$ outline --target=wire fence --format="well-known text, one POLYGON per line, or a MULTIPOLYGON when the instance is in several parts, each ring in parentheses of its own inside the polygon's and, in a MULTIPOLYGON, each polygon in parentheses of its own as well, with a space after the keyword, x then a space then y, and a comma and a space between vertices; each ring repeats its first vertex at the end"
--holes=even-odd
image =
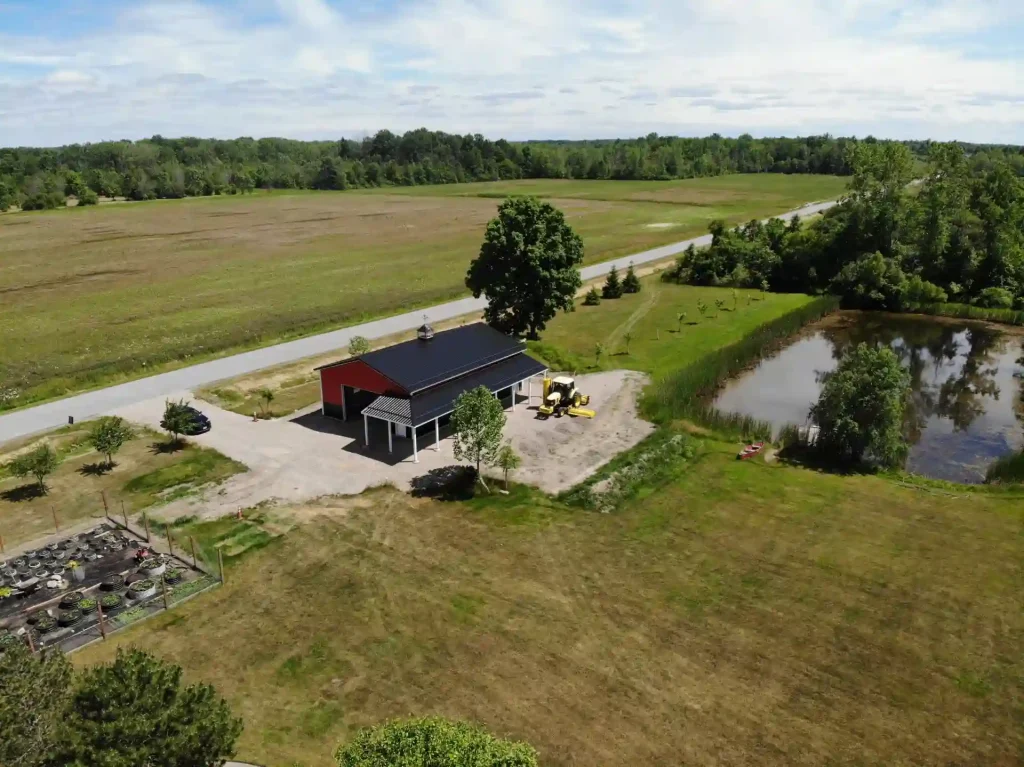
MULTIPOLYGON (((0 559, 9 573, 20 560, 24 568, 29 554, 40 554, 34 566, 38 568, 46 552, 60 551, 71 542, 86 538, 117 532, 121 540, 116 546, 126 545, 134 549, 146 548, 178 571, 187 573, 186 577, 170 582, 162 572, 153 579, 153 592, 143 597, 127 592, 123 603, 116 610, 104 611, 102 601, 107 583, 90 562, 76 563, 70 568, 62 567, 68 577, 64 586, 38 584, 36 593, 26 595, 18 610, 0 610, 0 640, 15 636, 27 643, 33 651, 58 646, 66 652, 73 652, 137 622, 167 610, 224 583, 224 564, 222 550, 216 549, 215 562, 207 561, 195 537, 169 523, 153 520, 145 510, 133 513, 124 502, 114 503, 102 492, 102 516, 78 517, 71 525, 63 525, 59 511, 52 506, 53 533, 7 550, 0 537, 0 559), (66 608, 62 600, 70 593, 77 593, 95 603, 95 610, 73 627, 40 631, 31 617, 46 614, 53 620, 59 608, 66 608), (77 569, 92 571, 93 577, 84 581, 74 576, 77 569), (107 525, 97 532, 98 525, 107 525)), ((125 558, 122 566, 114 565, 125 582, 147 577, 138 567, 140 560, 125 558)), ((95 564, 102 569, 101 558, 95 564)), ((73 564, 62 560, 64 566, 73 564)))

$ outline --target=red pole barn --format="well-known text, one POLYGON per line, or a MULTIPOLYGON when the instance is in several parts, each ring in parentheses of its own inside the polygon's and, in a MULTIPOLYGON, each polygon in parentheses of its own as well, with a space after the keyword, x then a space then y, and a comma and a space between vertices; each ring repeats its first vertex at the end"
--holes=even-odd
POLYGON ((441 425, 446 423, 458 395, 484 385, 502 401, 509 400, 513 411, 523 383, 546 371, 546 367, 526 354, 524 344, 480 322, 436 333, 427 323, 419 328, 416 339, 320 367, 323 415, 344 420, 363 418, 365 443, 370 443, 370 419, 386 422, 389 451, 394 435, 412 438, 414 460, 417 456, 417 435, 433 429, 437 447, 441 425))

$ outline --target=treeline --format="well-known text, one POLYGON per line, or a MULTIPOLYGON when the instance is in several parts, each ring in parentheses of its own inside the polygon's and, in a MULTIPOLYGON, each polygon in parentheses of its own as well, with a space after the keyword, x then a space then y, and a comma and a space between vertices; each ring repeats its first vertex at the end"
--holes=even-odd
POLYGON ((26 209, 61 207, 72 195, 81 204, 95 204, 100 196, 137 200, 245 193, 255 189, 340 189, 537 178, 666 180, 737 173, 796 173, 849 174, 848 150, 857 140, 824 136, 755 139, 746 135, 733 139, 714 135, 704 138, 661 137, 655 134, 633 140, 513 143, 474 135, 461 136, 419 129, 399 135, 384 130, 362 140, 300 141, 275 138, 219 140, 191 138, 103 142, 44 149, 22 148, 0 149, 0 211, 16 205, 26 209))
POLYGON ((851 148, 849 160, 854 173, 845 199, 807 227, 774 219, 765 224, 755 221, 731 230, 720 221, 711 223, 712 245, 704 250, 689 249, 663 277, 667 280, 703 285, 732 285, 787 292, 830 293, 841 297, 845 305, 853 308, 901 310, 951 301, 999 310, 1024 309, 1024 181, 1007 158, 986 154, 985 163, 977 163, 960 144, 929 145, 929 170, 920 183, 913 186, 915 159, 909 146, 897 143, 861 143, 851 148))

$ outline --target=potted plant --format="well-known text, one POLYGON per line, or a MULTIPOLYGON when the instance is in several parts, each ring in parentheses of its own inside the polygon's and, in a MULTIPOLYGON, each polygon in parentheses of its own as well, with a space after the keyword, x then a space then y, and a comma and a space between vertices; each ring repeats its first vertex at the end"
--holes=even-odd
POLYGON ((161 557, 152 557, 154 558, 144 560, 139 567, 140 572, 144 573, 148 577, 156 577, 162 575, 166 571, 167 567, 166 561, 161 557))
POLYGON ((57 626, 57 620, 47 613, 43 613, 36 618, 34 625, 36 631, 40 634, 44 634, 50 632, 57 626))
MULTIPOLYGON (((82 612, 76 608, 72 608, 61 613, 57 621, 60 626, 67 627, 77 624, 82 618, 82 612)), ((37 622, 37 629, 39 624, 37 622)))
POLYGON ((67 567, 70 571, 73 580, 80 583, 84 581, 85 577, 85 570, 78 560, 71 560, 67 563, 67 567))
POLYGON ((0 599, 5 599, 13 595, 13 588, 6 586, 0 586, 0 599))
POLYGON ((113 574, 102 581, 101 588, 104 591, 119 591, 124 588, 125 582, 124 576, 119 574, 113 574))
POLYGON ((122 606, 124 601, 120 595, 115 593, 109 593, 100 598, 100 604, 105 612, 109 612, 122 606))
POLYGON ((81 592, 73 591, 64 595, 60 602, 61 609, 70 609, 75 607, 84 599, 84 595, 81 592))
POLYGON ((85 597, 78 603, 77 608, 84 615, 90 614, 96 611, 97 607, 97 600, 92 597, 85 597))
POLYGON ((183 580, 184 576, 184 570, 181 568, 174 568, 167 571, 164 576, 164 581, 169 585, 177 584, 183 580))
POLYGON ((157 590, 156 584, 153 580, 147 579, 142 579, 130 585, 128 592, 130 598, 136 600, 141 600, 146 599, 155 595, 157 590))

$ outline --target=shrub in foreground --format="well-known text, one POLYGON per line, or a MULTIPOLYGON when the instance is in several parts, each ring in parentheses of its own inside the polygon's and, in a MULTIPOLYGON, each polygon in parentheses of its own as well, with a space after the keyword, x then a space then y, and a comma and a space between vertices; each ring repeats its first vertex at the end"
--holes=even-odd
POLYGON ((226 702, 207 684, 184 686, 181 682, 182 670, 136 648, 126 651, 120 650, 113 662, 88 669, 79 676, 64 719, 64 735, 56 745, 52 763, 75 767, 147 765, 153 767, 213 767, 234 755, 234 745, 242 728, 241 721, 233 717, 226 702))
POLYGON ((340 767, 538 767, 536 751, 527 744, 497 738, 477 726, 462 722, 450 721, 439 716, 419 719, 390 722, 360 731, 350 743, 338 749, 335 756, 340 767))

